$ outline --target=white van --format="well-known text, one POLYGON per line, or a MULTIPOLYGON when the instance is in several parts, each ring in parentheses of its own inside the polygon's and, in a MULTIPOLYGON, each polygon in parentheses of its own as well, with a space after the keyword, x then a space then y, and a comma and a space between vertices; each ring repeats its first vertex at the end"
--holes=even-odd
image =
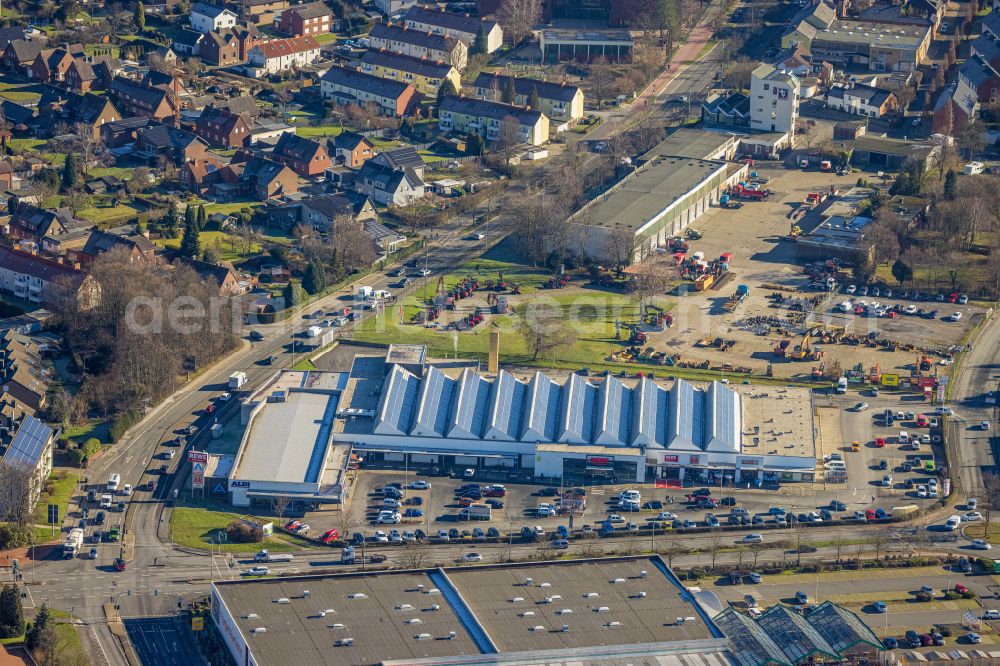
POLYGON ((839 394, 846 394, 848 387, 848 381, 846 377, 842 377, 838 379, 837 392, 839 394))
POLYGON ((900 431, 898 438, 899 444, 904 445, 910 443, 910 438, 907 431, 900 431))
POLYGON ((846 470, 846 462, 839 460, 829 460, 825 465, 826 468, 832 470, 846 470))
POLYGON ((112 493, 116 492, 118 490, 121 480, 119 473, 112 473, 109 478, 107 484, 107 490, 112 493))

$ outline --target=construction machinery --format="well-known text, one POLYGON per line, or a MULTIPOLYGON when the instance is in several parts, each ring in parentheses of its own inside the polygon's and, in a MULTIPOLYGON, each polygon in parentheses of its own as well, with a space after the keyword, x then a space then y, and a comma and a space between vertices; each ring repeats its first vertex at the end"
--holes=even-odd
POLYGON ((786 357, 795 360, 803 360, 808 358, 811 352, 810 333, 807 331, 803 336, 799 343, 791 348, 791 350, 786 350, 786 357))
POLYGON ((645 344, 649 336, 636 325, 618 320, 616 323, 616 339, 621 339, 621 329, 624 328, 630 332, 628 343, 632 345, 645 344))
POLYGON ((720 207, 727 209, 737 209, 741 208, 743 204, 741 202, 735 201, 733 199, 730 195, 725 194, 720 197, 720 207))
POLYGON ((776 345, 773 351, 774 355, 779 358, 785 358, 788 354, 788 349, 791 342, 788 338, 780 341, 778 345, 776 345))
POLYGON ((756 189, 748 186, 748 184, 741 182, 731 188, 730 195, 735 198, 756 201, 763 201, 769 198, 770 194, 769 190, 756 189))
POLYGON ((662 307, 652 304, 646 304, 643 308, 642 320, 648 325, 661 329, 672 326, 673 322, 673 317, 665 312, 662 307))
POLYGON ((703 234, 699 231, 694 229, 686 229, 685 236, 689 239, 694 240, 698 240, 702 238, 703 234))

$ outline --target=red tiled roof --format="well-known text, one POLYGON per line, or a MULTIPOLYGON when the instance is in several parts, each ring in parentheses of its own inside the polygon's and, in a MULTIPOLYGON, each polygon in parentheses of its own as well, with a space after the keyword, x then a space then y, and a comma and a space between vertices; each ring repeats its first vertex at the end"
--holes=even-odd
POLYGON ((314 37, 310 36, 294 37, 294 38, 270 40, 255 47, 261 49, 265 58, 269 59, 320 48, 318 43, 314 37))

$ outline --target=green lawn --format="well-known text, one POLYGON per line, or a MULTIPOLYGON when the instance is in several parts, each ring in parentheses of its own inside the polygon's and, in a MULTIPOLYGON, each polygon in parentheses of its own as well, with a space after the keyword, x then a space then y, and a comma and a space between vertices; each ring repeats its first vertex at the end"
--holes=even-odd
POLYGON ((47 504, 58 504, 60 520, 64 517, 70 500, 77 485, 79 471, 73 470, 60 470, 60 472, 54 472, 49 478, 54 487, 51 495, 43 492, 35 508, 31 519, 33 523, 43 525, 47 524, 47 504), (59 478, 62 474, 65 478, 59 478))
POLYGON ((99 224, 109 224, 123 222, 138 215, 139 211, 127 205, 121 204, 116 208, 111 206, 94 207, 90 207, 82 209, 76 214, 78 218, 90 221, 99 224))
POLYGON ((87 177, 90 179, 108 176, 115 177, 121 180, 129 180, 134 172, 134 168, 112 167, 99 167, 97 168, 92 168, 87 171, 87 177))
POLYGON ((55 625, 58 637, 58 645, 57 652, 59 656, 57 663, 76 664, 87 663, 87 657, 83 650, 80 638, 73 624, 69 624, 70 614, 60 610, 50 608, 50 614, 52 618, 57 618, 61 621, 55 625))
POLYGON ((37 103, 41 97, 40 93, 17 90, 8 90, 0 92, 0 97, 7 99, 15 103, 22 104, 28 103, 31 104, 37 103))
MULTIPOLYGON (((210 548, 214 537, 231 522, 245 516, 221 510, 223 507, 210 504, 209 508, 177 507, 171 512, 170 523, 171 540, 179 545, 191 548, 210 548)), ((221 547, 224 552, 241 553, 251 553, 265 547, 274 552, 295 550, 307 545, 304 541, 275 536, 259 544, 240 544, 224 543, 221 547)))
MULTIPOLYGON (((8 146, 13 150, 36 150, 47 143, 47 140, 43 139, 13 138, 8 141, 8 146)), ((6 84, 0 84, 1 86, 6 84)))
POLYGON ((333 42, 337 39, 337 35, 333 33, 323 33, 325 34, 316 35, 316 41, 321 45, 333 42))
POLYGON ((66 157, 65 153, 47 152, 41 153, 41 157, 47 161, 52 165, 56 167, 62 167, 65 161, 66 157))
MULTIPOLYGON (((257 254, 263 250, 263 246, 258 243, 251 243, 249 253, 245 255, 242 252, 242 241, 238 236, 220 231, 203 231, 200 235, 200 243, 202 250, 212 248, 218 251, 221 261, 240 261, 257 254)), ((179 237, 174 239, 158 239, 154 242, 161 247, 179 249, 182 239, 179 237)), ((264 235, 263 238, 266 243, 275 243, 288 244, 291 240, 286 236, 276 236, 264 235)), ((209 214, 216 211, 210 211, 206 208, 209 214)))
POLYGON ((110 438, 109 434, 110 422, 105 420, 93 420, 85 423, 66 427, 62 433, 66 438, 81 442, 93 437, 102 441, 102 443, 107 443, 110 438))
POLYGON ((343 132, 343 128, 339 126, 327 125, 321 126, 297 126, 295 129, 297 135, 307 138, 326 137, 334 137, 338 136, 343 132))
POLYGON ((315 370, 318 368, 316 366, 310 358, 305 358, 295 363, 291 368, 291 370, 302 371, 308 371, 315 370))
POLYGON ((206 214, 211 215, 217 213, 231 214, 240 211, 245 208, 253 208, 263 205, 259 202, 255 202, 246 201, 244 202, 212 203, 206 205, 206 214))

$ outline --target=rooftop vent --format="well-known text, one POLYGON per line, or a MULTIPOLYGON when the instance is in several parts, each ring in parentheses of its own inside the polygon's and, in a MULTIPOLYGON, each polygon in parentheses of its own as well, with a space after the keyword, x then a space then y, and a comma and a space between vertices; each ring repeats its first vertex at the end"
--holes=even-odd
POLYGON ((245 616, 244 615, 244 619, 259 619, 259 615, 255 613, 250 613, 245 616))
POLYGON ((433 611, 437 611, 440 610, 440 605, 436 604, 433 604, 430 608, 429 610, 433 611))
POLYGON ((415 636, 416 641, 417 640, 431 640, 432 638, 431 634, 427 633, 421 633, 415 636))
POLYGON ((620 578, 615 578, 612 582, 612 583, 617 584, 621 584, 626 582, 625 578, 618 577, 620 578))
POLYGON ((607 628, 617 628, 622 626, 622 623, 618 621, 613 621, 606 623, 604 626, 607 628))
POLYGON ((537 625, 530 628, 529 631, 536 632, 540 632, 545 631, 545 627, 540 625, 537 625))
POLYGON ((440 590, 437 588, 431 588, 425 592, 427 593, 425 594, 432 595, 437 595, 441 594, 440 590))
POLYGON ((565 633, 565 632, 569 632, 569 625, 562 625, 562 627, 561 631, 565 633))
POLYGON ((515 597, 511 599, 511 602, 514 603, 523 602, 525 598, 521 597, 515 597))
POLYGON ((529 577, 525 579, 525 585, 529 585, 529 586, 533 584, 533 579, 529 577))
POLYGON ((354 645, 354 639, 349 637, 345 638, 339 639, 334 643, 335 647, 348 647, 354 645))
POLYGON ((304 590, 302 594, 302 597, 305 598, 309 598, 310 596, 310 591, 308 590, 304 590))
POLYGON ((539 585, 540 588, 546 588, 551 587, 551 583, 545 582, 541 583, 539 585))
POLYGON ((457 633, 454 631, 449 631, 448 636, 448 640, 455 640, 457 637, 457 633))
POLYGON ((535 615, 536 614, 532 611, 526 611, 524 612, 519 614, 520 617, 534 617, 535 615))
POLYGON ((418 591, 422 591, 424 588, 425 587, 424 584, 419 584, 415 587, 418 591))
POLYGON ((348 599, 366 599, 368 598, 366 594, 362 593, 356 593, 348 595, 348 599))
POLYGON ((406 624, 411 624, 409 625, 416 624, 420 624, 423 622, 418 618, 412 618, 405 621, 406 624))
POLYGON ((266 627, 256 627, 251 630, 252 635, 253 634, 266 633, 267 629, 266 627))
POLYGON ((585 594, 584 593, 584 598, 595 598, 600 596, 597 592, 589 592, 585 594))
POLYGON ((274 603, 283 604, 290 604, 291 600, 290 599, 286 597, 281 597, 283 598, 278 598, 274 600, 274 603))
POLYGON ((410 604, 406 603, 402 603, 395 606, 395 610, 399 611, 402 610, 412 610, 414 607, 410 604))
POLYGON ((641 570, 639 574, 640 579, 641 578, 645 578, 648 576, 648 572, 645 570, 641 570))
POLYGON ((596 607, 595 612, 601 613, 610 612, 610 608, 606 606, 601 606, 597 608, 596 607))
POLYGON ((573 614, 573 610, 568 608, 567 608, 557 611, 557 614, 562 615, 568 615, 573 614))
POLYGON ((327 628, 336 629, 341 629, 345 627, 345 625, 341 623, 333 623, 335 624, 331 624, 327 625, 327 628))

